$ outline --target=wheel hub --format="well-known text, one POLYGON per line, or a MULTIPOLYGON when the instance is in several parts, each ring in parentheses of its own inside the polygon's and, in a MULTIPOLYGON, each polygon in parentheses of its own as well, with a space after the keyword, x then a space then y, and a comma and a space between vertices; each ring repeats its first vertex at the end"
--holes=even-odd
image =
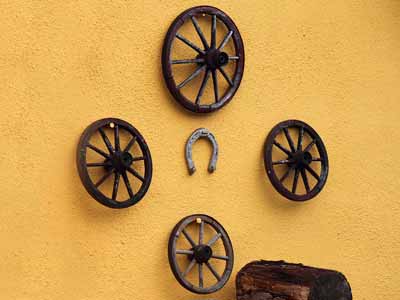
POLYGON ((193 248, 193 257, 192 255, 191 259, 195 258, 196 262, 201 264, 204 263, 208 262, 211 257, 213 253, 211 247, 207 245, 197 245, 197 246, 193 248))
POLYGON ((116 152, 112 154, 110 158, 105 161, 107 165, 105 168, 109 170, 111 167, 115 169, 120 172, 122 172, 129 168, 133 162, 133 156, 128 152, 116 152))
POLYGON ((293 162, 294 163, 296 168, 303 168, 308 165, 312 162, 312 156, 310 152, 306 151, 307 152, 299 151, 295 153, 294 154, 292 158, 293 162))
POLYGON ((209 49, 203 58, 208 68, 213 70, 226 65, 229 61, 229 57, 227 53, 225 52, 220 51, 217 49, 209 49))
POLYGON ((228 63, 229 57, 227 53, 223 52, 219 52, 216 59, 217 61, 217 65, 220 67, 226 65, 228 63))

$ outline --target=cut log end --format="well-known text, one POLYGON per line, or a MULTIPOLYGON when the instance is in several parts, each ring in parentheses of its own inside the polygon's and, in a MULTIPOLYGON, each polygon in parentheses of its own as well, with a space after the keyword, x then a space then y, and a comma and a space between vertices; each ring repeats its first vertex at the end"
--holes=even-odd
POLYGON ((351 288, 344 275, 336 271, 310 267, 299 264, 292 264, 281 261, 255 261, 248 264, 243 268, 239 272, 236 279, 237 293, 237 300, 352 300, 351 288))
POLYGON ((352 300, 351 288, 346 279, 342 274, 337 272, 336 274, 331 274, 319 277, 314 284, 310 292, 309 300, 352 300))

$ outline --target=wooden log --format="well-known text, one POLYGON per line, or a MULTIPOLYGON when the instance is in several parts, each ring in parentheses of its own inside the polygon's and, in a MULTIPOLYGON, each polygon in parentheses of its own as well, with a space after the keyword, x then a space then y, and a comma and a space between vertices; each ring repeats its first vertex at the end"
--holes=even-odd
POLYGON ((352 300, 352 295, 350 286, 344 275, 336 271, 310 267, 298 264, 287 263, 283 261, 267 261, 262 260, 251 262, 242 268, 237 275, 236 280, 236 286, 237 300, 352 300))

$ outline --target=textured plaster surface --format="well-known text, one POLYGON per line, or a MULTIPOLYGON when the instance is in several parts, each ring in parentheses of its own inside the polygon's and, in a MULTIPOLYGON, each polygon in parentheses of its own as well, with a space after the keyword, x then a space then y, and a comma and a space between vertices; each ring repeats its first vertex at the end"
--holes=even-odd
MULTIPOLYGON (((219 220, 229 232, 235 248, 235 272, 248 261, 260 258, 275 260, 280 259, 340 270, 348 277, 356 300, 398 299, 400 292, 400 253, 399 132, 400 97, 400 2, 387 0, 289 1, 208 1, 227 12, 235 21, 241 31, 247 53, 244 78, 235 99, 221 111, 207 116, 191 115, 182 110, 167 93, 161 74, 160 57, 163 38, 174 17, 187 7, 204 3, 200 1, 13 1, 3 0, 0 4, 0 182, 2 207, 0 211, 0 298, 9 300, 64 299, 112 300, 117 299, 153 300, 200 299, 209 297, 192 295, 179 286, 169 269, 167 254, 167 240, 173 225, 184 216, 194 213, 207 213, 219 220), (87 125, 97 119, 110 116, 122 118, 134 124, 146 138, 152 152, 154 168, 153 182, 146 197, 136 206, 122 210, 112 210, 98 204, 85 191, 79 180, 75 164, 75 150, 79 136, 87 125), (329 155, 331 169, 327 185, 318 197, 307 203, 291 203, 274 191, 265 174, 262 157, 263 142, 269 130, 278 122, 290 118, 298 118, 311 124, 324 139, 329 155), (193 153, 197 169, 193 176, 189 176, 185 166, 184 147, 187 138, 197 127, 206 127, 214 133, 220 146, 218 169, 213 175, 206 172, 211 148, 205 140, 196 143, 193 153)), ((211 298, 235 299, 234 276, 226 287, 211 298)))

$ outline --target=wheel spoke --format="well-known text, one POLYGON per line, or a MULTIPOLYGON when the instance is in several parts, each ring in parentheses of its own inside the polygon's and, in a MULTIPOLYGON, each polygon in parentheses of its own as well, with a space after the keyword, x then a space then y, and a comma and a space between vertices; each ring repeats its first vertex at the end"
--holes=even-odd
POLYGON ((318 181, 319 181, 319 176, 311 167, 307 165, 306 167, 305 167, 308 172, 318 181))
POLYGON ((216 15, 212 15, 212 19, 211 34, 211 46, 209 47, 214 48, 216 47, 216 15))
POLYGON ((89 167, 101 167, 110 166, 110 164, 108 163, 87 163, 86 166, 89 167))
POLYGON ((217 75, 216 70, 212 70, 212 74, 213 84, 214 90, 215 102, 218 102, 219 97, 218 92, 218 86, 217 75))
POLYGON ((134 161, 140 161, 146 159, 143 157, 135 157, 131 160, 134 161))
POLYGON ((107 148, 111 155, 114 151, 114 150, 112 146, 110 141, 104 131, 103 128, 99 128, 98 130, 100 133, 105 144, 107 148))
POLYGON ((115 176, 113 189, 112 196, 112 200, 116 200, 118 192, 119 183, 120 179, 120 173, 116 172, 115 171, 115 176))
POLYGON ((301 173, 302 179, 306 190, 308 194, 310 191, 310 189, 307 176, 304 168, 303 170, 302 168, 301 173))
POLYGON ((186 239, 188 240, 192 247, 195 247, 196 245, 194 241, 190 236, 184 228, 182 231, 182 232, 186 239))
POLYGON ((218 233, 206 244, 210 247, 215 244, 220 237, 221 237, 221 233, 218 233))
POLYGON ((229 259, 229 257, 228 256, 216 255, 213 254, 212 257, 213 258, 215 259, 228 261, 229 259))
POLYGON ((128 173, 129 172, 141 181, 144 182, 145 180, 145 178, 143 177, 136 171, 131 167, 130 167, 128 168, 127 169, 128 173))
POLYGON ((296 150, 292 139, 289 133, 289 132, 288 128, 284 127, 286 128, 283 128, 283 130, 289 145, 291 150, 293 153, 297 151, 296 150))
POLYGON ((120 143, 119 130, 119 126, 116 124, 114 128, 114 137, 115 147, 116 151, 120 151, 121 150, 120 147, 120 143))
POLYGON ((192 15, 191 19, 194 26, 202 42, 205 49, 209 49, 209 46, 205 37, 195 17, 193 16, 192 15))
POLYGON ((114 169, 113 168, 111 169, 96 183, 95 184, 96 189, 98 187, 103 183, 104 183, 109 176, 114 172, 114 169))
POLYGON ((176 37, 190 47, 199 53, 203 54, 204 56, 205 52, 206 51, 204 51, 194 44, 181 35, 177 33, 176 32, 176 37))
POLYGON ((279 142, 275 141, 272 143, 276 146, 286 154, 290 156, 292 156, 292 154, 289 150, 282 146, 279 142))
POLYGON ((125 170, 124 172, 122 172, 123 179, 129 195, 132 199, 134 197, 134 193, 133 193, 131 185, 126 172, 125 170))
POLYGON ((312 161, 317 161, 322 162, 322 159, 320 158, 312 158, 312 161))
POLYGON ((199 104, 200 102, 200 100, 205 90, 211 71, 207 69, 204 76, 202 83, 197 96, 196 98, 196 102, 194 103, 199 104))
POLYGON ((290 166, 282 177, 280 178, 280 182, 283 183, 286 178, 287 178, 290 173, 290 172, 294 167, 294 165, 290 166))
POLYGON ((223 68, 224 67, 222 67, 218 68, 218 69, 226 80, 230 86, 233 86, 233 82, 232 81, 228 75, 223 68))
POLYGON ((189 59, 173 60, 172 59, 171 64, 191 64, 200 63, 204 63, 204 59, 200 58, 196 58, 198 59, 189 59))
POLYGON ((294 194, 296 193, 297 185, 298 185, 299 171, 300 170, 296 169, 295 172, 293 183, 292 189, 292 193, 294 194))
POLYGON ((272 162, 273 165, 275 165, 288 164, 292 162, 291 160, 286 159, 284 160, 280 160, 272 162))
POLYGON ((199 244, 203 244, 204 234, 204 221, 202 220, 200 224, 199 233, 199 244))
POLYGON ((133 136, 132 138, 127 145, 123 151, 124 152, 129 152, 136 140, 136 136, 133 136))
POLYGON ((110 157, 109 154, 106 153, 102 150, 91 144, 88 144, 87 147, 93 150, 99 154, 106 158, 109 158, 110 157))
POLYGON ((194 253, 194 251, 190 250, 176 250, 176 254, 187 255, 193 255, 194 253))
POLYGON ((239 56, 229 56, 229 60, 239 60, 239 56))
POLYGON ((183 87, 192 80, 197 77, 206 66, 204 65, 200 66, 193 72, 193 73, 177 86, 177 89, 181 89, 183 87))
POLYGON ((223 40, 218 48, 218 50, 222 50, 226 45, 231 37, 233 33, 233 31, 229 31, 226 36, 225 36, 223 40))
POLYGON ((183 277, 187 277, 186 276, 193 268, 196 262, 197 261, 193 258, 192 260, 185 271, 182 275, 183 277))
POLYGON ((199 278, 199 287, 202 288, 203 288, 204 281, 203 274, 203 264, 198 264, 199 278))
POLYGON ((316 142, 315 138, 313 141, 309 143, 305 149, 304 148, 303 152, 306 152, 310 150, 312 146, 316 143, 316 142))
POLYGON ((304 127, 300 127, 299 129, 299 133, 297 147, 297 151, 303 150, 302 149, 302 145, 304 134, 304 127))
POLYGON ((208 262, 206 262, 206 264, 209 269, 216 279, 219 281, 221 280, 221 277, 220 276, 212 265, 208 262))

